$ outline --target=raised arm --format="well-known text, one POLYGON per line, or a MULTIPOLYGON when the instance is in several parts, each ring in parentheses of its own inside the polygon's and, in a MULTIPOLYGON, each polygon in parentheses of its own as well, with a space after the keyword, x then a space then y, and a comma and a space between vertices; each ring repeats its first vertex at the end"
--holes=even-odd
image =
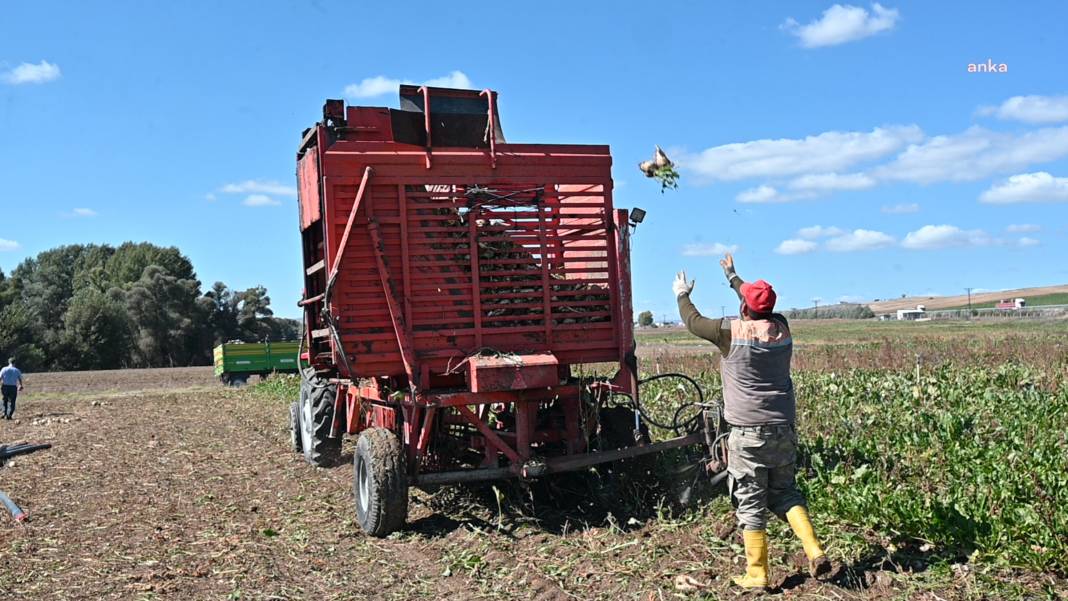
POLYGON ((731 253, 727 253, 724 258, 719 262, 730 285, 735 291, 740 301, 743 300, 741 290, 741 286, 744 282, 735 272, 733 257, 731 253))
POLYGON ((695 282, 687 282, 684 271, 677 274, 673 288, 676 295, 681 320, 692 334, 715 344, 725 353, 729 348, 729 330, 724 330, 725 321, 721 319, 713 319, 702 316, 689 298, 695 282))

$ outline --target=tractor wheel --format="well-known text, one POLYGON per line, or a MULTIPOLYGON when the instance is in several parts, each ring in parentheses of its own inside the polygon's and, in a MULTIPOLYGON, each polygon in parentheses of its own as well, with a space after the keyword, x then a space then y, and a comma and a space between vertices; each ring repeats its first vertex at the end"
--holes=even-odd
POLYGON ((365 430, 358 439, 354 456, 354 481, 353 488, 357 519, 362 529, 373 536, 384 537, 401 528, 406 520, 408 508, 408 487, 404 451, 396 435, 389 430, 375 427, 365 430))
POLYGON ((248 378, 248 374, 236 373, 238 374, 223 374, 220 378, 224 385, 233 388, 238 388, 244 386, 247 382, 248 378))
POLYGON ((303 446, 300 415, 301 417, 300 401, 293 401, 290 406, 289 423, 291 438, 291 444, 294 451, 299 453, 303 453, 303 446))
POLYGON ((335 384, 330 384, 319 378, 302 378, 300 392, 300 413, 299 420, 301 436, 301 445, 306 461, 312 465, 324 467, 335 464, 340 456, 341 444, 341 437, 330 438, 334 417, 334 406, 337 388, 335 384))

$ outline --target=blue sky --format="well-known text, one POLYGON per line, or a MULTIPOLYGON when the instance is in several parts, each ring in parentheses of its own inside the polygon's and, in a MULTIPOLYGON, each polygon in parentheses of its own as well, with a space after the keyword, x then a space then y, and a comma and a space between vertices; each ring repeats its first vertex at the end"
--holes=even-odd
POLYGON ((615 160, 616 205, 649 211, 633 242, 635 309, 674 315, 671 278, 681 267, 698 280, 694 299, 711 314, 735 304, 718 268, 718 251, 734 247, 740 275, 773 282, 783 307, 918 294, 959 294, 965 287, 996 289, 1068 283, 1068 75, 1064 29, 1068 8, 1061 2, 883 3, 658 3, 595 2, 368 4, 313 2, 62 3, 5 3, 0 31, 0 266, 7 274, 22 259, 59 244, 143 240, 180 247, 193 261, 205 286, 219 279, 238 289, 263 283, 281 315, 296 316, 301 283, 293 157, 301 130, 317 120, 324 98, 345 96, 353 104, 396 106, 396 91, 362 98, 401 80, 419 82, 441 78, 499 90, 503 126, 510 142, 610 143, 615 160), (681 189, 663 194, 634 167, 656 144, 662 145, 681 166, 681 189), (968 65, 990 60, 1007 72, 968 73, 968 65))

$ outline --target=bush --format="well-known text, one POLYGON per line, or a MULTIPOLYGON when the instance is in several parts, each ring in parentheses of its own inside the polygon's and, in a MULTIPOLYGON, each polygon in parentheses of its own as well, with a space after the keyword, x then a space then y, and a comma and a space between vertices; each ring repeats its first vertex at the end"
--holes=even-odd
POLYGON ((249 388, 249 391, 254 395, 265 399, 291 402, 299 398, 300 382, 300 374, 288 374, 274 373, 249 388))

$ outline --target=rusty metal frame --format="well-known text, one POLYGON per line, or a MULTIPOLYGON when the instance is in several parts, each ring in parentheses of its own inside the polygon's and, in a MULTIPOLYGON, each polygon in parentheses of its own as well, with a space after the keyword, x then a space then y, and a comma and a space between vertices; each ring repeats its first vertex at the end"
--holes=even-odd
POLYGON ((496 128, 495 103, 496 93, 492 90, 488 88, 480 92, 480 96, 485 95, 487 98, 488 111, 487 122, 487 127, 490 150, 491 168, 497 168, 496 141, 496 128))
MULTIPOLYGON (((613 450, 585 453, 544 460, 544 468, 539 470, 539 475, 567 472, 614 461, 633 458, 692 445, 702 444, 704 435, 702 431, 646 445, 629 447, 613 450)), ((520 464, 513 463, 511 467, 495 468, 482 468, 421 474, 413 478, 413 484, 420 486, 432 486, 464 482, 473 482, 516 477, 525 478, 534 476, 525 471, 520 464)))
POLYGON ((378 222, 374 217, 373 202, 367 202, 366 209, 368 227, 383 292, 399 347, 410 387, 413 394, 419 389, 421 376, 415 357, 409 329, 396 299, 396 295, 393 289, 392 277, 384 256, 384 248, 378 222))
POLYGON ((336 279, 347 247, 350 234, 358 211, 362 203, 369 179, 375 170, 370 166, 366 166, 364 170, 354 201, 347 220, 345 229, 336 250, 332 267, 331 272, 327 280, 327 291, 325 301, 329 303, 329 292, 332 288, 332 284, 336 279))
POLYGON ((460 415, 464 417, 469 423, 477 428, 484 438, 487 445, 502 453, 515 465, 519 465, 522 459, 519 453, 510 446, 481 419, 466 405, 458 405, 454 407, 460 415))
POLYGON ((426 135, 425 151, 426 155, 425 159, 426 169, 431 169, 432 165, 432 161, 431 157, 432 153, 431 123, 430 110, 430 100, 429 89, 426 85, 419 87, 418 91, 422 92, 424 101, 424 123, 426 135))

